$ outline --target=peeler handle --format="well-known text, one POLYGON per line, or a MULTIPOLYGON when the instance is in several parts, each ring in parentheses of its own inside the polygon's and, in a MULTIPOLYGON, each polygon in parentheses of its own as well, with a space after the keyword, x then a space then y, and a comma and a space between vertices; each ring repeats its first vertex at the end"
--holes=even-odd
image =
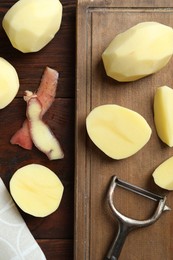
POLYGON ((106 260, 118 260, 118 258, 120 254, 126 238, 130 230, 130 229, 125 223, 119 222, 119 226, 117 235, 115 239, 112 244, 111 248, 110 248, 108 253, 105 259, 106 260))

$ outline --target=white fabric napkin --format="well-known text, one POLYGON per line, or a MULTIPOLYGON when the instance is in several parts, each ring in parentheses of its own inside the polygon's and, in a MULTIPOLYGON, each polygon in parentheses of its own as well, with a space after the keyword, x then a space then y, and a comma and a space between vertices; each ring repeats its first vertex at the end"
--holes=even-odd
POLYGON ((32 235, 22 217, 19 212, 10 195, 1 178, 0 179, 0 260, 45 260, 46 258, 39 246, 32 235))

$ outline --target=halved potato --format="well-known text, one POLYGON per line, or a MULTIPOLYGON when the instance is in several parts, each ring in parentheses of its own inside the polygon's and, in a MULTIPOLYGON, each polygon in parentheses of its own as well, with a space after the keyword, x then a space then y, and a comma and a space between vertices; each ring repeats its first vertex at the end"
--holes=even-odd
POLYGON ((36 164, 29 164, 17 170, 12 177, 10 181, 10 191, 13 198, 19 207, 25 212, 34 216, 39 217, 43 217, 47 216, 52 213, 58 208, 62 198, 64 188, 60 180, 55 173, 48 168, 42 165, 36 164))
POLYGON ((165 161, 158 166, 153 173, 154 182, 160 187, 164 189, 171 190, 173 190, 173 157, 171 157, 165 161))
POLYGON ((98 148, 102 150, 105 154, 114 159, 122 159, 130 156, 134 154, 138 151, 147 143, 150 138, 151 134, 151 129, 147 122, 141 115, 136 112, 121 106, 110 104, 106 105, 102 105, 95 108, 91 111, 87 117, 86 122, 86 126, 88 134, 91 139, 98 148))

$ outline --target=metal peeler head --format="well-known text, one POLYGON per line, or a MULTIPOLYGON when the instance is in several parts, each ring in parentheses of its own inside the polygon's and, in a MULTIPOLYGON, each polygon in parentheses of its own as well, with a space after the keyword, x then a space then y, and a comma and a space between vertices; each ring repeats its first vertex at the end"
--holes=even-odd
POLYGON ((113 176, 109 188, 107 198, 108 203, 114 215, 118 221, 119 225, 119 228, 118 233, 110 249, 106 258, 106 260, 117 260, 119 256, 126 237, 130 231, 131 231, 136 228, 139 228, 148 226, 152 224, 158 220, 162 213, 162 212, 170 210, 170 208, 165 204, 166 202, 166 196, 162 196, 158 195, 146 190, 128 183, 119 179, 115 176, 113 176), (119 186, 140 195, 152 200, 158 202, 157 208, 156 209, 152 216, 148 219, 144 220, 139 220, 133 219, 124 215, 117 210, 114 204, 113 200, 113 196, 115 189, 118 185, 119 186))
POLYGON ((134 227, 138 227, 147 226, 155 222, 160 216, 164 211, 170 210, 170 208, 165 204, 166 202, 166 196, 161 196, 136 186, 128 183, 119 179, 115 176, 114 175, 111 182, 109 188, 107 197, 108 203, 113 213, 117 218, 120 221, 128 223, 134 227), (114 204, 113 200, 113 196, 115 189, 118 185, 119 186, 125 189, 133 192, 139 195, 143 196, 147 198, 155 201, 158 202, 157 208, 156 209, 154 213, 149 219, 145 220, 138 220, 130 218, 124 215, 117 210, 114 204))

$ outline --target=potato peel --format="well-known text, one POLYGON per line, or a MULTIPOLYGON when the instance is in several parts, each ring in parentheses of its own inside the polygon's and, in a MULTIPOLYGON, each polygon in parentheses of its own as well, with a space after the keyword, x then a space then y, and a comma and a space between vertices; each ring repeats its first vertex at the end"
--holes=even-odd
MULTIPOLYGON (((25 99, 27 103, 27 112, 26 114, 28 119, 31 138, 35 146, 41 151, 47 155, 50 160, 62 159, 64 156, 64 154, 61 147, 59 142, 48 126, 42 119, 42 107, 41 103, 34 93, 32 96, 29 92, 29 97, 25 98, 25 99)), ((27 91, 26 94, 27 96, 27 91)))
MULTIPOLYGON (((59 73, 55 70, 49 67, 46 67, 43 74, 39 87, 36 93, 38 98, 42 105, 42 116, 45 114, 50 107, 54 101, 56 93, 59 75, 59 73)), ((27 118, 23 123, 22 127, 13 135, 10 141, 11 144, 18 145, 23 148, 26 149, 31 150, 32 148, 32 141, 29 130, 28 125, 27 118)))

